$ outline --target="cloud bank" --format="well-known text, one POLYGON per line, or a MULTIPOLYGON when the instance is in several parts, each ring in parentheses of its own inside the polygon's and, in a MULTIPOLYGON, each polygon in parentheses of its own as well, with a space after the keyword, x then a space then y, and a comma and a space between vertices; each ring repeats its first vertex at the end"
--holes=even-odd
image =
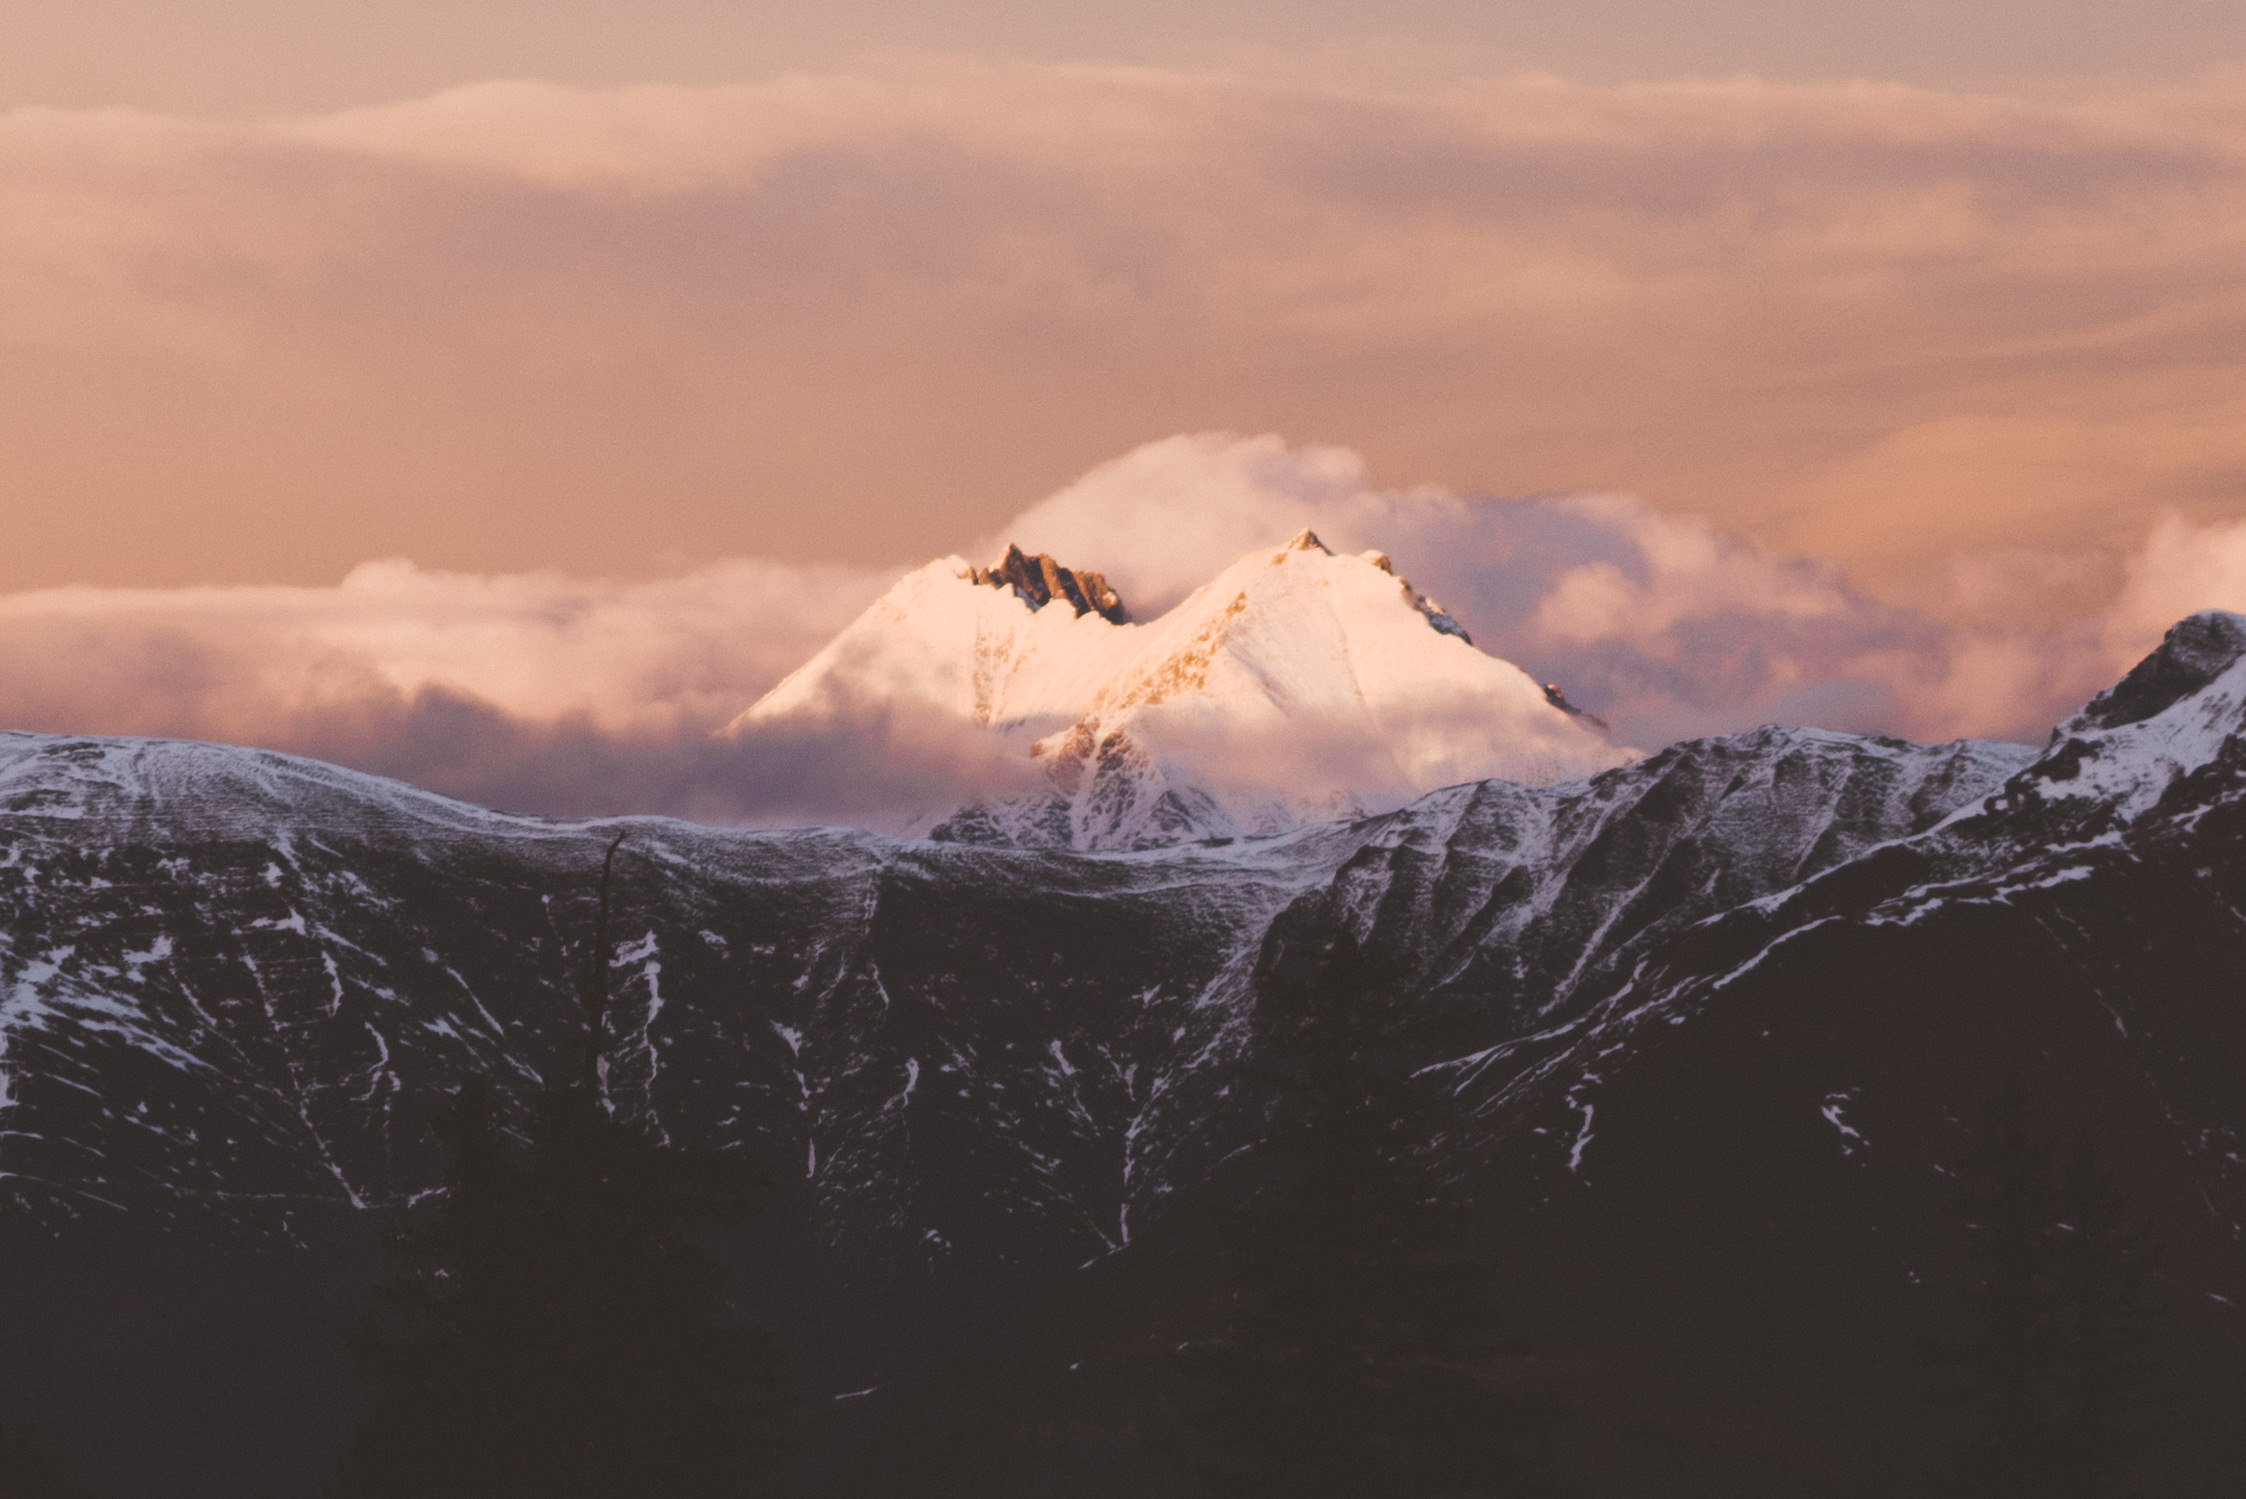
POLYGON ((2167 511, 2115 569, 2124 580, 2106 605, 2071 617, 2005 607, 2049 578, 2101 567, 2098 555, 1951 556, 1952 598, 1978 592, 1977 606, 1941 612, 1886 602, 1859 589, 1831 561, 1792 557, 1697 518, 1668 515, 1628 495, 1597 494, 1525 499, 1473 498, 1430 487, 1388 491, 1371 482, 1362 457, 1342 448, 1291 448, 1275 438, 1180 437, 1149 445, 1095 471, 1023 514, 1006 534, 1064 558, 1093 557, 1135 606, 1165 607, 1234 556, 1307 524, 1338 549, 1377 548, 1470 628, 1477 644, 1540 675, 1610 720, 1620 740, 1648 747, 1773 721, 1936 740, 1968 735, 2033 740, 2156 644, 2165 627, 2200 607, 2246 608, 2246 523, 2203 525, 2167 511))
POLYGON ((789 813, 792 785, 811 788, 811 805, 857 806, 818 790, 838 777, 863 783, 868 808, 911 800, 921 778, 959 782, 958 754, 930 732, 890 737, 873 723, 843 767, 832 746, 769 741, 751 751, 708 744, 708 732, 812 652, 887 585, 885 573, 741 560, 646 584, 591 583, 550 573, 488 577, 431 571, 396 560, 361 565, 334 588, 53 589, 0 597, 0 724, 12 729, 200 738, 298 751, 513 810, 566 814, 660 810, 725 822, 789 813))
MULTIPOLYGON (((885 704, 838 704, 828 724, 720 740, 714 732, 830 638, 893 579, 895 572, 740 559, 648 583, 591 583, 552 573, 485 576, 429 571, 401 561, 365 564, 334 588, 54 589, 0 597, 0 726, 50 731, 177 735, 256 744, 314 755, 511 810, 566 814, 654 811, 729 823, 843 822, 889 829, 924 825, 966 798, 1024 790, 1026 767, 958 723, 904 717, 885 704)), ((1776 721, 1937 740, 1966 734, 2033 740, 2154 645, 2167 625, 2199 607, 2246 608, 2246 522, 2208 525, 2165 514, 2119 564, 2109 605, 2061 625, 1952 620, 1865 596, 1830 563, 1784 556, 1755 541, 1612 494, 1506 499, 1377 486, 1357 453, 1261 438, 1195 434, 1147 444, 1095 470, 999 527, 969 550, 995 551, 1007 539, 1104 572, 1141 619, 1162 610, 1240 555, 1312 526, 1336 549, 1379 549, 1470 629, 1482 649, 1519 663, 1612 723, 1617 741, 1644 747, 1776 721)))

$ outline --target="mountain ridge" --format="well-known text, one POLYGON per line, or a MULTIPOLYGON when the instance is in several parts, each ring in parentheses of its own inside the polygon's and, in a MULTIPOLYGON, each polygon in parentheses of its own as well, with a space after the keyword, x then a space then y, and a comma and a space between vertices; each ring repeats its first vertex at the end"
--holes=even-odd
MULTIPOLYGON (((2133 708, 2070 719, 2045 749, 1773 728, 1681 744, 1577 782, 1463 782, 1378 815, 1253 838, 1098 852, 824 830, 744 831, 639 817, 570 823, 505 815, 288 755, 188 743, 0 734, 0 1188, 7 1244, 154 1243, 287 1265, 439 1187, 442 1161, 426 1121, 464 1076, 486 1076, 509 1118, 580 1056, 585 965, 606 962, 613 988, 608 1097, 625 1118, 760 1162, 807 1264, 805 1374, 815 1392, 879 1389, 840 1445, 912 1456, 910 1412, 960 1375, 929 1305, 985 1317, 1081 1286, 1146 1283, 1109 1332, 1069 1332, 1038 1376, 1061 1388, 1070 1362, 1105 1367, 1202 1294, 1201 1214, 1266 1128, 1270 994, 1346 934, 1388 977, 1376 1002, 1448 1021, 1456 1038, 1424 1061, 1431 1109, 1412 1137, 1464 1191, 1509 1203, 1507 1276, 1539 1292, 1518 1314, 1551 1380, 1595 1414, 1616 1386, 1588 1377, 1643 1344, 1685 1361, 1691 1394, 1902 1492, 1923 1404, 1890 1393, 1953 1245, 1943 1203, 1979 1101, 2016 1070, 2063 1130, 2090 1129, 2168 1246, 2167 1283, 2184 1350, 2245 1347, 2246 1021, 2234 984, 2246 956, 2246 647, 2246 619, 2213 613, 2182 622, 2134 674, 2133 708), (590 955, 602 851, 620 831, 612 946, 590 955), (1890 1337, 1895 1368, 1850 1361, 1890 1337)), ((837 1492, 913 1492, 912 1480, 861 1478, 837 1492)), ((42 1278, 1 1287, 36 1314, 42 1278)))

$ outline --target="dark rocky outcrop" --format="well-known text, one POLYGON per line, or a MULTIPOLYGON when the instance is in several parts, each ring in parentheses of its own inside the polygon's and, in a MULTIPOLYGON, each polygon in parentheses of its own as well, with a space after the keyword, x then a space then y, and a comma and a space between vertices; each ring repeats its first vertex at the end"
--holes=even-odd
POLYGON ((1057 599, 1067 602, 1079 615, 1094 613, 1118 625, 1129 619, 1122 600, 1097 571, 1069 569, 1047 554, 1025 555, 1017 545, 1009 544, 1003 556, 989 568, 970 568, 966 575, 975 584, 1003 589, 1011 588, 1035 610, 1057 599))
POLYGON ((2228 612, 2206 611, 2186 618, 2168 631, 2161 645, 2115 684, 2092 699, 2072 722, 2072 728, 2111 729, 2147 720, 2203 688, 2246 655, 2246 620, 2228 612))

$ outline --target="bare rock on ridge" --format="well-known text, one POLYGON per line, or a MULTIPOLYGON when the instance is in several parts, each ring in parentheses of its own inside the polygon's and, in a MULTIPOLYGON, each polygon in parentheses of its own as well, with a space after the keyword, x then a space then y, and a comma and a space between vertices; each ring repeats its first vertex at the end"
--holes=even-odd
POLYGON ((2188 617, 2169 629, 2161 644, 2117 682, 2091 700, 2072 723, 2075 728, 2110 729, 2146 721, 2209 684, 2246 654, 2246 617, 2211 609, 2188 617))
POLYGON ((1047 554, 1025 555, 1016 544, 1009 544, 1003 556, 989 568, 969 568, 966 575, 973 584, 1002 589, 1010 587, 1034 608, 1041 608, 1058 597, 1069 603, 1078 615, 1094 613, 1117 625, 1128 622, 1127 611, 1118 594, 1097 571, 1069 569, 1047 554))

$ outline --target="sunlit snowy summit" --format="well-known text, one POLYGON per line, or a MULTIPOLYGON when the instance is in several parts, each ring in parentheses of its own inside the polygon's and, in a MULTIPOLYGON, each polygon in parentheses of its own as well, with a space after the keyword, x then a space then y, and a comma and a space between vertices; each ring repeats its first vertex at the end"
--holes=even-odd
POLYGON ((739 736, 791 725, 903 722, 976 731, 1035 774, 1021 794, 988 798, 948 816, 933 829, 937 838, 1085 849, 1126 849, 1270 832, 1390 808, 1441 786, 1488 778, 1540 785, 1579 779, 1639 757, 1609 742, 1602 726, 1516 665, 1479 651, 1456 620, 1394 573, 1384 554, 1337 555, 1307 529, 1282 546, 1245 555, 1161 617, 1139 624, 1102 577, 1012 548, 988 569, 946 556, 910 574, 725 730, 739 736))

